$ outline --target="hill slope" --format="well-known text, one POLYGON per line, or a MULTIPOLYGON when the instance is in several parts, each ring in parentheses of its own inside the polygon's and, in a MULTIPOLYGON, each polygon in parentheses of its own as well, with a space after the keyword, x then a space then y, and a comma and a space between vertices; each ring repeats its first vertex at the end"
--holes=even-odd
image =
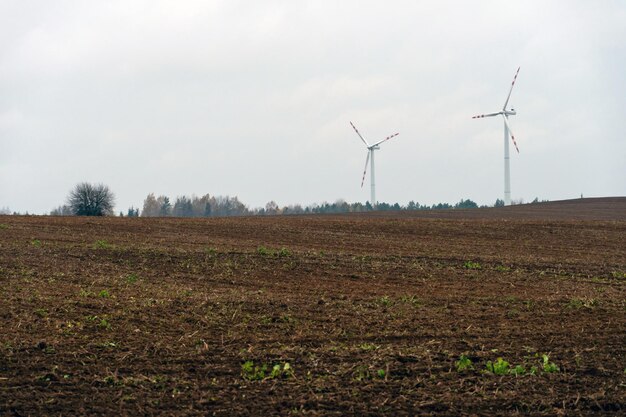
POLYGON ((434 210, 412 211, 405 211, 401 212, 393 211, 362 213, 356 214, 367 216, 393 217, 444 218, 460 219, 464 218, 487 219, 526 219, 549 220, 612 220, 626 221, 626 197, 604 197, 602 198, 588 198, 547 202, 531 204, 526 204, 502 207, 471 209, 434 210))

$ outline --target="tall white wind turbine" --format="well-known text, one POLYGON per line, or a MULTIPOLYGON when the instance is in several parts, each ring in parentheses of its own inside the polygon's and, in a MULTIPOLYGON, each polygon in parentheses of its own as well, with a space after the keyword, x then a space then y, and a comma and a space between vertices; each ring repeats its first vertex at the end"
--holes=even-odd
POLYGON ((368 161, 370 162, 371 180, 371 198, 370 203, 373 208, 376 208, 375 187, 375 174, 374 155, 374 151, 380 149, 379 145, 384 142, 400 134, 398 133, 393 134, 371 145, 364 139, 352 122, 349 122, 359 137, 367 147, 368 151, 365 163, 365 168, 363 174, 361 186, 362 188, 363 186, 366 174, 368 161))
POLYGON ((512 131, 508 123, 508 116, 516 115, 516 111, 512 108, 509 110, 506 109, 510 98, 513 87, 520 69, 519 66, 512 82, 509 93, 502 109, 503 110, 499 112, 474 116, 473 118, 481 118, 502 115, 504 122, 504 199, 505 205, 510 205, 511 201, 510 174, 509 141, 508 140, 509 134, 513 142, 518 153, 520 153, 512 131))

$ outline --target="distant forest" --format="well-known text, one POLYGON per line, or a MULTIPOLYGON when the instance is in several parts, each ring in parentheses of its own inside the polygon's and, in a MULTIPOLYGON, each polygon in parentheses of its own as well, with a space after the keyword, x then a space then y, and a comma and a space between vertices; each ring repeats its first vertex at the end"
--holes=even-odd
MULTIPOLYGON (((312 204, 305 206, 299 204, 284 206, 280 206, 274 201, 268 202, 265 207, 255 208, 250 208, 236 197, 224 196, 211 196, 207 194, 203 196, 178 196, 174 201, 163 195, 156 196, 151 192, 145 199, 142 208, 131 207, 117 214, 121 217, 217 217, 240 216, 263 216, 313 214, 352 213, 365 212, 374 210, 369 202, 363 203, 359 202, 349 203, 341 199, 331 203, 312 204)), ((505 206, 503 200, 497 199, 493 205, 480 205, 469 199, 462 199, 455 204, 441 203, 430 205, 423 205, 413 201, 406 204, 379 202, 375 210, 380 211, 396 211, 462 209, 497 207, 505 206)), ((51 210, 49 214, 53 216, 64 216, 81 215, 79 211, 66 204, 51 210)), ((13 212, 7 207, 1 207, 0 215, 17 215, 30 213, 13 212)), ((524 204, 524 200, 515 200, 512 204, 524 204)), ((536 198, 530 203, 539 203, 540 199, 536 198)), ((111 211, 105 215, 116 215, 111 211)), ((544 202, 549 200, 540 200, 544 202)))
MULTIPOLYGON (((342 213, 353 213, 370 211, 374 210, 369 202, 363 203, 351 203, 341 200, 331 203, 314 204, 306 206, 297 205, 280 206, 274 201, 268 202, 265 207, 250 209, 236 197, 224 196, 211 196, 207 194, 203 196, 179 196, 173 201, 165 195, 156 196, 152 193, 145 198, 142 209, 131 207, 126 213, 120 212, 120 216, 137 217, 214 217, 253 215, 265 216, 309 214, 342 213)), ((457 204, 440 203, 429 206, 412 201, 405 205, 381 202, 377 204, 376 210, 385 211, 457 209, 479 208, 478 204, 469 199, 462 199, 457 204)), ((497 199, 493 206, 479 206, 482 207, 493 207, 504 206, 504 200, 497 199)), ((536 198, 533 203, 540 202, 536 198)), ((518 205, 524 201, 517 201, 518 205)))

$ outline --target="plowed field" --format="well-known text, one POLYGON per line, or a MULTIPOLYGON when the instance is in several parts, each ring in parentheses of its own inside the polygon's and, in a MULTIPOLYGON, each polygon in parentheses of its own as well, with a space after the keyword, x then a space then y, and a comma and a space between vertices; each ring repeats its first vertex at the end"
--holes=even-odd
POLYGON ((524 215, 525 207, 483 211, 427 213, 428 218, 394 214, 203 219, 81 218, 0 216, 0 415, 324 415, 602 415, 626 412, 626 199, 617 199, 585 213, 543 205, 543 215, 524 215))

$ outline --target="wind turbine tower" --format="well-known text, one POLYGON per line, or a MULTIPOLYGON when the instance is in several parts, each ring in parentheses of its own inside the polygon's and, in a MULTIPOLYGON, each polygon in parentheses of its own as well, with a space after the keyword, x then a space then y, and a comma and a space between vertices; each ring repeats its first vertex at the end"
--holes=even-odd
POLYGON ((377 203, 375 195, 375 170, 374 155, 375 151, 380 149, 379 145, 384 142, 400 134, 399 133, 395 133, 371 145, 366 141, 352 122, 349 122, 359 137, 363 142, 368 150, 367 157, 366 156, 365 166, 362 178, 361 189, 363 186, 366 174, 368 162, 370 162, 371 181, 371 198, 370 203, 375 210, 377 203))
POLYGON ((510 134, 510 136, 518 153, 519 153, 519 149, 517 145, 512 131, 508 123, 508 117, 511 116, 516 115, 516 111, 512 108, 508 111, 506 108, 510 99, 512 90, 519 72, 520 68, 519 66, 511 84, 510 90, 503 107, 501 111, 494 113, 473 116, 474 120, 476 118, 492 117, 495 116, 502 115, 504 123, 504 199, 505 205, 511 205, 510 170, 509 143, 508 139, 510 134))

